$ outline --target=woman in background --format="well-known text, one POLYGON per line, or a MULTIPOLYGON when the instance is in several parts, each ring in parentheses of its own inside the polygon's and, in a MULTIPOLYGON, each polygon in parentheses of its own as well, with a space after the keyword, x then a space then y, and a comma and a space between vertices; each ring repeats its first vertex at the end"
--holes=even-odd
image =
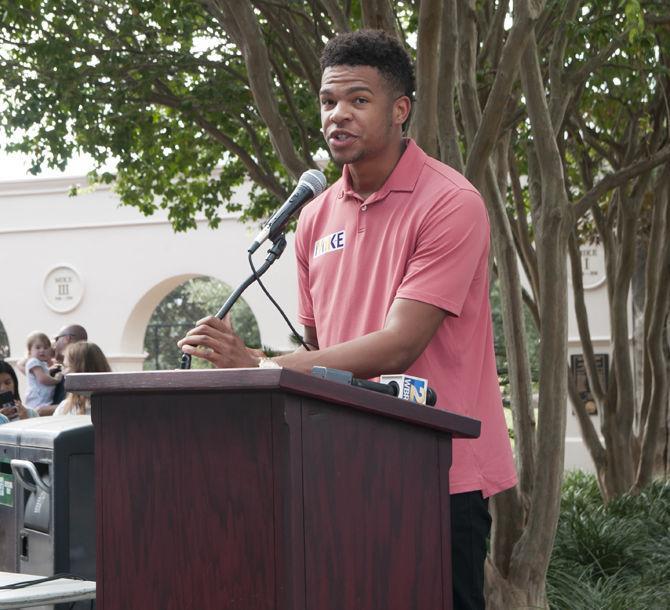
MULTIPOLYGON (((67 346, 64 356, 64 367, 65 373, 84 373, 111 372, 111 368, 102 350, 95 343, 80 341, 67 346)), ((88 397, 80 394, 70 392, 54 411, 53 416, 66 415, 79 415, 90 414, 90 401, 88 397)))
POLYGON ((18 389, 18 380, 15 372, 12 366, 3 360, 0 360, 0 396, 4 393, 12 393, 11 400, 3 400, 0 406, 0 424, 4 424, 17 419, 25 419, 31 417, 37 417, 38 413, 33 409, 24 407, 21 401, 18 389))

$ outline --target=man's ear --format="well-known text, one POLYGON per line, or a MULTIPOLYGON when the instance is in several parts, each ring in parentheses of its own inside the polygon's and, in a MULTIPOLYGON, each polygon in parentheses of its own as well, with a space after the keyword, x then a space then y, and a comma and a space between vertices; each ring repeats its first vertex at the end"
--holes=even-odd
POLYGON ((393 112, 393 120, 394 124, 403 125, 408 119, 410 114, 411 108, 411 102, 408 96, 401 96, 394 101, 393 112))

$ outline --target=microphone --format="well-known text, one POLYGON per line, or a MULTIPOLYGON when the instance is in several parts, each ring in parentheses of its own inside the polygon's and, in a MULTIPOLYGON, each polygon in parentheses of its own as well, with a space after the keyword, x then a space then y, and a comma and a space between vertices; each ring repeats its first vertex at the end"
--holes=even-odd
POLYGON ((320 366, 313 366, 311 375, 327 380, 363 388, 407 400, 414 403, 432 406, 436 404, 437 396, 433 389, 429 388, 425 379, 406 375, 382 375, 379 382, 372 381, 355 378, 351 372, 320 366))
POLYGON ((396 375, 380 375, 380 383, 389 385, 395 388, 397 397, 413 402, 430 406, 434 406, 437 400, 437 396, 434 390, 428 386, 428 382, 425 379, 404 374, 396 375))
POLYGON ((266 239, 274 240, 282 232, 292 216, 307 202, 324 191, 327 185, 326 179, 322 171, 311 169, 302 174, 298 184, 288 199, 270 218, 247 250, 250 254, 254 253, 266 239))

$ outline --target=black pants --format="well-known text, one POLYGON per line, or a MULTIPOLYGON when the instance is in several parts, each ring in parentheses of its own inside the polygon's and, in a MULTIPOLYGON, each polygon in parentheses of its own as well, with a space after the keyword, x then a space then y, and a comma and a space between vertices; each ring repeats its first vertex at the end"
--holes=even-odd
POLYGON ((488 499, 484 499, 480 491, 475 491, 451 495, 452 571, 453 593, 453 610, 481 610, 485 609, 484 588, 484 564, 487 552, 487 539, 490 533, 491 519, 488 509, 488 499))

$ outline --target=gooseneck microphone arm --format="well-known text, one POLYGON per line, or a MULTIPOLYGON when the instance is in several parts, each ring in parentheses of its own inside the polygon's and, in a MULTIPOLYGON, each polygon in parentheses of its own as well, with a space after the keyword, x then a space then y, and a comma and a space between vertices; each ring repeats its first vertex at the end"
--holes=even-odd
MULTIPOLYGON (((250 256, 267 240, 271 241, 273 245, 264 264, 243 282, 230 296, 216 315, 220 320, 224 317, 247 287, 260 278, 282 253, 286 245, 284 234, 285 227, 293 216, 310 200, 323 192, 327 185, 325 175, 317 169, 310 169, 302 174, 298 184, 287 200, 273 214, 248 248, 248 252, 250 256)), ((183 353, 181 360, 180 369, 189 369, 191 365, 191 355, 183 353)))
MULTIPOLYGON (((286 246, 286 241, 284 234, 280 234, 273 242, 273 246, 268 250, 268 254, 264 263, 239 286, 228 298, 220 309, 216 314, 216 318, 223 319, 246 289, 269 269, 272 264, 281 256, 286 246)), ((192 358, 190 354, 183 353, 181 358, 180 369, 190 369, 192 358)))

